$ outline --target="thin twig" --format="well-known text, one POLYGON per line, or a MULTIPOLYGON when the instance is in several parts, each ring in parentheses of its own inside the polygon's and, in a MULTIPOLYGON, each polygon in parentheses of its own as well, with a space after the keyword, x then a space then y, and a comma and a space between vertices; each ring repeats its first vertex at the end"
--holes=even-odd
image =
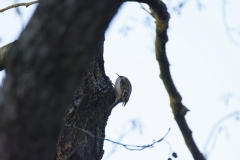
POLYGON ((162 140, 168 144, 170 149, 169 152, 169 156, 170 158, 170 153, 172 153, 172 148, 170 144, 167 140, 163 139, 165 140, 162 140))
POLYGON ((31 1, 33 2, 23 3, 18 3, 7 7, 0 10, 1 13, 7 10, 21 6, 26 6, 27 7, 33 4, 35 4, 39 2, 37 1, 31 1))
POLYGON ((144 10, 148 13, 154 18, 152 13, 150 12, 146 9, 145 8, 140 2, 139 3, 141 7, 140 8, 144 10))
POLYGON ((231 31, 236 33, 240 31, 240 26, 236 27, 230 27, 227 21, 226 8, 227 2, 226 0, 222 0, 222 15, 223 23, 225 27, 227 35, 232 42, 232 43, 238 47, 240 47, 240 43, 235 40, 233 36, 232 36, 230 32, 231 32, 231 31))
POLYGON ((170 127, 167 133, 166 133, 164 137, 156 141, 153 141, 153 143, 146 145, 138 146, 140 145, 132 145, 124 144, 110 140, 111 139, 104 139, 105 141, 109 141, 109 142, 117 144, 122 146, 129 150, 143 150, 144 149, 153 147, 155 144, 161 142, 163 139, 164 141, 164 139, 168 134, 170 130, 170 127), (136 147, 134 148, 128 148, 130 147, 136 147))
POLYGON ((153 143, 145 145, 136 145, 124 144, 108 139, 95 135, 94 135, 90 132, 86 130, 75 126, 65 125, 63 126, 67 127, 71 127, 75 129, 79 130, 87 134, 93 138, 97 138, 100 139, 116 144, 124 147, 129 150, 139 150, 137 151, 142 150, 148 148, 150 148, 154 146, 155 144, 160 142, 164 140, 164 139, 168 134, 170 130, 170 127, 169 129, 167 133, 166 133, 164 137, 156 141, 153 141, 153 143))
POLYGON ((221 118, 220 120, 216 122, 212 128, 210 133, 209 134, 206 142, 204 148, 204 153, 206 158, 208 157, 207 148, 211 139, 212 139, 213 135, 217 128, 218 127, 225 121, 229 119, 230 118, 235 117, 239 117, 240 115, 240 111, 235 111, 221 118))

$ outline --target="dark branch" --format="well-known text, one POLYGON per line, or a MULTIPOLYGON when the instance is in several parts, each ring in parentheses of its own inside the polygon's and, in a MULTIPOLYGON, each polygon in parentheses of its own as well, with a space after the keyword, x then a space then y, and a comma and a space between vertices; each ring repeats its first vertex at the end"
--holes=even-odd
POLYGON ((168 26, 168 24, 170 17, 169 13, 168 13, 166 5, 161 1, 159 0, 141 0, 137 2, 140 2, 147 3, 150 7, 152 14, 156 21, 156 38, 155 42, 156 52, 156 58, 159 64, 161 75, 160 73, 160 78, 161 78, 168 93, 170 100, 170 106, 171 106, 174 117, 179 127, 184 138, 186 144, 191 153, 195 160, 205 160, 204 156, 203 155, 199 150, 193 138, 192 133, 187 123, 185 118, 185 114, 189 111, 182 103, 182 98, 180 94, 177 90, 175 86, 171 76, 169 66, 169 62, 166 53, 166 44, 168 40, 167 32, 168 26))

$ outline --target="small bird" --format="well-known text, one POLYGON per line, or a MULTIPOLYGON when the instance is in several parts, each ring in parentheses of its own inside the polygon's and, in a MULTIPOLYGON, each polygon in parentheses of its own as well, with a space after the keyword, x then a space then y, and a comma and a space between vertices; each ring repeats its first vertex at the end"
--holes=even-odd
POLYGON ((115 84, 115 89, 114 87, 115 91, 116 99, 114 103, 109 107, 105 110, 107 111, 115 107, 118 103, 122 102, 122 105, 125 106, 129 99, 132 91, 132 87, 130 82, 127 77, 123 76, 120 76, 116 73, 118 75, 118 79, 117 77, 115 84))

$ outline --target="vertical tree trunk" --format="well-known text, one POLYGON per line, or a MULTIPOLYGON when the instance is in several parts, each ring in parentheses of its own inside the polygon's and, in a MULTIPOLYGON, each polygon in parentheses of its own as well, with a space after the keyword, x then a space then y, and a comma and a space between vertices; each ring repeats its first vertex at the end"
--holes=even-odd
POLYGON ((106 112, 106 106, 110 106, 114 101, 115 97, 111 81, 109 79, 105 74, 103 56, 103 43, 100 43, 98 48, 96 48, 96 55, 86 70, 82 79, 80 85, 76 90, 73 98, 72 103, 69 108, 64 119, 64 126, 60 134, 56 152, 55 157, 56 160, 68 159, 75 160, 100 160, 102 157, 104 152, 103 149, 103 139, 94 138, 78 129, 76 128, 80 128, 100 137, 105 137, 105 128, 107 123, 108 117, 110 112, 106 112))
MULTIPOLYGON (((95 92, 101 92, 97 95, 101 97, 103 93, 108 94, 110 82, 96 82, 93 80, 102 81, 108 80, 105 74, 96 69, 96 71, 91 71, 91 67, 89 67, 90 72, 85 72, 86 67, 96 54, 96 49, 101 42, 104 33, 110 21, 121 4, 122 0, 89 0, 85 1, 73 0, 69 1, 59 0, 51 1, 45 0, 41 0, 32 18, 26 28, 20 36, 19 40, 11 51, 7 58, 6 65, 6 78, 0 94, 0 160, 10 160, 14 159, 23 160, 49 160, 52 156, 54 152, 62 125, 63 118, 71 99, 74 88, 79 85, 80 79, 84 76, 82 83, 91 85, 91 81, 101 86, 81 86, 79 90, 84 94, 89 94, 82 102, 83 107, 79 107, 79 113, 75 124, 90 130, 94 133, 104 135, 103 127, 107 124, 103 121, 107 118, 102 111, 104 105, 108 105, 107 100, 99 104, 96 100, 95 92), (106 92, 99 91, 103 88, 106 92), (77 123, 81 121, 82 125, 77 123), (105 84, 105 87, 100 85, 105 84)), ((84 135, 84 140, 88 142, 89 147, 85 154, 97 157, 101 157, 102 141, 91 139, 84 135), (92 150, 91 146, 95 146, 92 150)), ((103 63, 89 65, 98 65, 101 69, 103 63)), ((65 124, 68 120, 68 116, 64 120, 65 124)), ((70 132, 79 132, 73 130, 70 132)), ((67 132, 64 128, 63 132, 67 132)), ((62 142, 61 138, 58 142, 62 142)))

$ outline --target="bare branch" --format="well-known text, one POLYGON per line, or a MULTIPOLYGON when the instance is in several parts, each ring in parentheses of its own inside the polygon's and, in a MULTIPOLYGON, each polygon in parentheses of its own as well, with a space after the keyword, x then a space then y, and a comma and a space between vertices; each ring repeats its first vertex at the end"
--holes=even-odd
POLYGON ((0 10, 1 13, 7 10, 21 6, 26 6, 27 7, 33 4, 35 4, 39 2, 37 1, 31 1, 33 2, 23 3, 18 3, 7 7, 0 10))
POLYGON ((87 134, 93 138, 96 138, 104 140, 118 145, 125 147, 126 149, 134 151, 135 150, 145 150, 143 149, 154 147, 155 144, 160 142, 164 140, 164 139, 168 134, 170 130, 170 127, 167 133, 166 132, 165 136, 160 139, 156 141, 154 139, 153 143, 145 145, 136 145, 124 144, 108 139, 106 139, 102 137, 95 135, 94 135, 90 132, 84 129, 74 126, 68 125, 63 125, 66 127, 71 127, 78 130, 83 132, 87 134))
POLYGON ((135 1, 140 2, 147 3, 150 7, 151 12, 156 21, 156 38, 155 42, 156 54, 156 58, 159 64, 161 75, 160 73, 160 78, 161 78, 168 93, 170 100, 170 106, 171 106, 174 117, 179 127, 184 138, 186 144, 191 153, 195 160, 205 160, 204 156, 203 155, 199 150, 193 138, 192 133, 187 123, 185 118, 185 114, 189 111, 182 103, 182 98, 179 92, 178 92, 172 79, 169 67, 169 62, 167 58, 166 51, 166 44, 168 40, 167 32, 168 26, 168 24, 170 17, 169 13, 168 13, 166 5, 160 0, 137 0, 135 1))
POLYGON ((156 5, 154 5, 150 6, 156 20, 156 39, 155 43, 156 51, 156 58, 159 64, 160 70, 161 71, 160 78, 161 78, 168 93, 170 99, 170 103, 174 116, 175 119, 181 131, 187 146, 195 160, 205 160, 204 156, 203 155, 199 150, 193 138, 192 133, 187 123, 185 118, 185 114, 189 111, 182 103, 182 98, 179 92, 178 92, 172 79, 169 67, 169 62, 167 58, 166 52, 166 48, 165 47, 168 40, 167 32, 169 16, 165 4, 160 4, 160 1, 157 8, 156 5), (159 14, 160 10, 161 12, 165 11, 167 13, 163 14, 159 14))
POLYGON ((140 146, 138 145, 132 145, 124 144, 110 140, 111 139, 105 139, 103 140, 108 141, 122 146, 129 150, 145 150, 143 149, 154 147, 155 144, 160 142, 164 140, 164 139, 168 134, 170 130, 170 127, 167 133, 166 133, 164 137, 156 141, 154 139, 153 143, 145 145, 140 146), (136 147, 134 148, 128 148, 130 147, 136 147))

